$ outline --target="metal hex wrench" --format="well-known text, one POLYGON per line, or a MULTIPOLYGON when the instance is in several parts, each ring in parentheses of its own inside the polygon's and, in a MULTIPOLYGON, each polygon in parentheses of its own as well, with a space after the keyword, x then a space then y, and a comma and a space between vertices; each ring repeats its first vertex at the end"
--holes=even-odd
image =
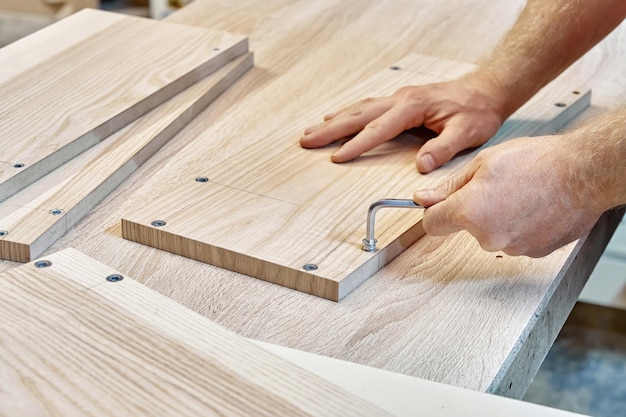
POLYGON ((375 238, 375 215, 378 209, 387 207, 392 208, 425 208, 409 199, 382 199, 372 203, 368 210, 366 236, 362 241, 363 245, 362 249, 367 252, 373 252, 377 250, 376 245, 377 241, 375 238))

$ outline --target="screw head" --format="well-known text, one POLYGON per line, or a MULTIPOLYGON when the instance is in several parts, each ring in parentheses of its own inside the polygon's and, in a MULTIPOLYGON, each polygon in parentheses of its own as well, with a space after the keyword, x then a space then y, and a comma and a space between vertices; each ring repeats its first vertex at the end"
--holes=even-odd
POLYGON ((162 227, 166 225, 167 223, 165 221, 161 220, 155 220, 151 222, 151 225, 155 227, 162 227))
POLYGON ((40 260, 38 261, 37 261, 33 264, 38 268, 46 268, 51 266, 52 264, 53 263, 47 260, 40 260))
POLYGON ((125 278, 121 275, 117 274, 113 274, 106 277, 106 281, 111 282, 118 282, 124 279, 125 278))
POLYGON ((209 179, 208 177, 200 176, 195 179, 196 182, 204 183, 209 181, 209 179))
POLYGON ((9 232, 8 234, 8 231, 4 230, 0 230, 0 237, 3 237, 8 236, 9 232))
POLYGON ((315 264, 305 264, 303 267, 304 270, 309 271, 317 270, 318 268, 319 267, 315 264))
POLYGON ((64 210, 62 209, 54 209, 49 211, 49 214, 56 216, 58 216, 64 214, 64 210))

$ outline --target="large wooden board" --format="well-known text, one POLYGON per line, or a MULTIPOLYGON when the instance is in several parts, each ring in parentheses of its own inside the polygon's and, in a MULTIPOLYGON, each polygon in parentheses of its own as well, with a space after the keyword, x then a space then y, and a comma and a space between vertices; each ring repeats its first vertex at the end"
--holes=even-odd
MULTIPOLYGON (((216 149, 211 143, 195 144, 198 148, 193 160, 181 160, 170 180, 149 193, 159 195, 147 204, 127 213, 122 220, 122 233, 125 238, 332 300, 340 300, 424 234, 420 222, 422 214, 419 210, 382 210, 377 217, 378 252, 370 253, 361 250, 365 230, 367 207, 376 200, 389 197, 409 198, 416 188, 433 186, 465 164, 475 153, 466 154, 431 175, 421 175, 414 169, 414 152, 424 139, 407 133, 350 163, 337 165, 328 162, 328 150, 303 150, 294 141, 303 128, 302 122, 294 122, 277 128, 257 126, 247 133, 258 138, 249 148, 216 149), (197 177, 209 178, 207 182, 196 182, 197 177)), ((557 130, 589 105, 590 93, 575 86, 556 84, 543 91, 517 113, 488 144, 493 144, 508 138, 557 130)), ((384 94, 403 85, 433 82, 457 77, 472 67, 466 64, 419 55, 410 55, 396 65, 339 96, 346 104, 365 95, 384 94)), ((324 109, 312 109, 311 114, 322 114, 324 109)))
POLYGON ((13 416, 241 416, 332 416, 389 415, 378 408, 319 377, 275 356, 237 335, 127 277, 117 282, 106 281, 108 276, 122 274, 74 250, 68 249, 45 258, 51 266, 38 268, 33 262, 3 273, 0 277, 0 415, 13 416))
POLYGON ((61 236, 158 150, 182 128, 253 65, 253 54, 247 54, 228 63, 223 67, 88 150, 0 204, 0 259, 22 262, 27 262, 37 257, 48 247, 61 236))
MULTIPOLYGON (((0 86, 0 201, 5 199, 184 89, 217 69, 233 58, 247 52, 247 40, 244 36, 92 10, 83 10, 72 17, 72 25, 92 24, 100 29, 35 65, 5 80, 0 86)), ((60 31, 53 28, 42 31, 51 30, 54 38, 60 31)), ((33 40, 24 41, 32 46, 33 40)), ((43 34, 36 39, 45 39, 43 34)))

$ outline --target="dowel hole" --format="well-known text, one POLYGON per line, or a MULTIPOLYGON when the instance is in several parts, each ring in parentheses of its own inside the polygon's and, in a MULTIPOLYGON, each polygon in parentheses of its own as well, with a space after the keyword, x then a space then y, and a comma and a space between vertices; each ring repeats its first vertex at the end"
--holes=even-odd
POLYGON ((579 95, 580 93, 580 91, 573 91, 572 93, 576 95, 579 95))
POLYGON ((4 230, 0 230, 0 237, 3 237, 8 236, 9 232, 8 234, 8 231, 4 230))
POLYGON ((22 163, 16 163, 12 165, 12 167, 17 169, 22 168, 26 165, 22 163))
POLYGON ((566 103, 560 102, 559 102, 555 103, 556 108, 557 107, 561 107, 560 108, 566 107, 566 103))
POLYGON ((64 212, 64 210, 62 209, 54 209, 49 211, 49 214, 56 216, 62 215, 64 212))
POLYGON ((398 66, 392 66, 391 65, 390 70, 392 70, 396 71, 402 69, 398 66))

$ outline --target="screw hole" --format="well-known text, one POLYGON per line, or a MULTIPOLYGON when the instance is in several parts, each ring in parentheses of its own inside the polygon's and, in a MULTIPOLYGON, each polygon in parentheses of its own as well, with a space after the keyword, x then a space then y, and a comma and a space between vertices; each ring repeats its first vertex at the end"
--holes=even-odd
POLYGON ((573 91, 572 93, 576 95, 579 95, 580 93, 580 91, 573 91))
POLYGON ((49 267, 53 264, 49 261, 47 260, 39 260, 41 261, 37 261, 33 264, 38 268, 44 268, 49 267))
POLYGON ((198 177, 194 180, 197 182, 204 183, 209 181, 209 178, 208 177, 204 177, 200 176, 202 177, 198 177))
POLYGON ((113 274, 106 277, 106 281, 111 282, 118 282, 124 279, 125 278, 121 275, 117 274, 113 274))
POLYGON ((155 220, 151 222, 151 225, 155 227, 162 227, 166 225, 166 222, 162 220, 155 220))
POLYGON ((496 255, 496 258, 500 259, 504 257, 501 255, 496 255))
POLYGON ((218 47, 214 47, 213 50, 216 51, 220 51, 220 48, 218 47))
POLYGON ((62 215, 64 212, 64 210, 62 209, 54 209, 49 211, 49 214, 56 216, 62 215))
POLYGON ((562 102, 558 102, 554 104, 556 105, 554 106, 558 107, 563 108, 561 107, 566 107, 566 104, 562 102))
POLYGON ((314 264, 305 264, 303 267, 304 270, 309 271, 317 270, 318 268, 318 266, 314 264))
POLYGON ((8 236, 9 232, 8 234, 8 231, 4 230, 0 230, 0 237, 8 236))
POLYGON ((12 165, 12 167, 17 169, 22 168, 25 166, 23 163, 16 163, 12 165))
POLYGON ((392 66, 388 69, 396 71, 402 69, 398 66, 392 66))

